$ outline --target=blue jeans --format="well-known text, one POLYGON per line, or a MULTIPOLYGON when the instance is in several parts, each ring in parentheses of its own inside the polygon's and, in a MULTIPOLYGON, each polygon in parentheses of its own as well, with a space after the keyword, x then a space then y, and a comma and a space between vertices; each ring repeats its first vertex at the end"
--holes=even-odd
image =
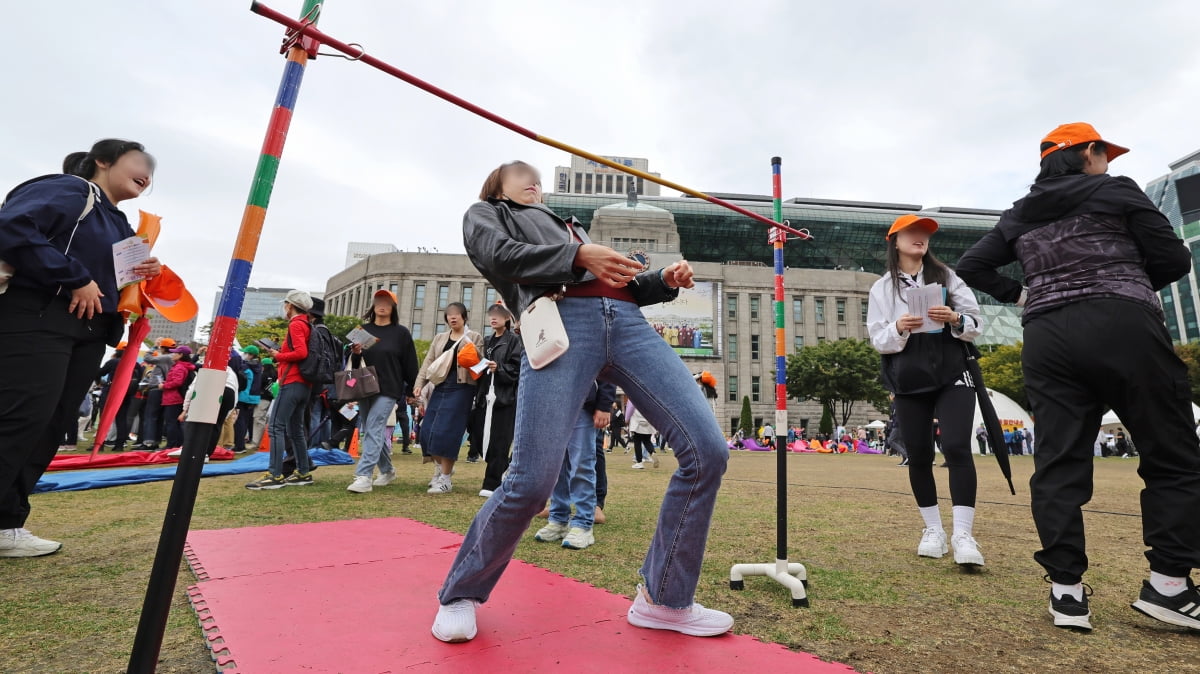
POLYGON ((596 471, 595 432, 592 414, 582 408, 571 435, 560 473, 551 497, 549 522, 563 524, 584 529, 592 529, 597 496, 596 489, 596 471), (575 507, 574 517, 570 514, 572 503, 575 507))
POLYGON ((305 426, 305 413, 309 402, 310 386, 304 383, 295 382, 280 387, 279 392, 274 404, 270 424, 270 441, 269 467, 270 473, 276 477, 282 476, 284 457, 288 445, 292 448, 296 461, 296 473, 305 474, 312 472, 311 460, 308 453, 307 430, 305 426))
POLYGON ((523 358, 518 399, 513 459, 505 479, 476 515, 438 596, 443 605, 458 599, 487 601, 535 514, 542 509, 556 484, 566 450, 562 432, 574 426, 585 398, 597 378, 618 385, 675 449, 679 467, 668 484, 654 535, 640 572, 652 601, 671 608, 691 606, 699 577, 713 509, 729 454, 724 438, 705 397, 686 366, 633 304, 605 298, 567 298, 557 303, 571 343, 567 352, 548 366, 536 371, 523 358))
POLYGON ((360 449, 361 455, 355 472, 356 476, 370 477, 377 465, 381 473, 388 473, 394 470, 391 458, 392 439, 387 424, 392 410, 396 405, 396 399, 381 394, 360 401, 358 406, 359 414, 360 449))

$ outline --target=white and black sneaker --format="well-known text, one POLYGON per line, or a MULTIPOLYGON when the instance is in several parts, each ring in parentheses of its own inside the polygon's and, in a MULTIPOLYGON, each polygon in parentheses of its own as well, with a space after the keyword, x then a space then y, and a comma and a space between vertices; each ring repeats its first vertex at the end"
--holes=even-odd
POLYGON ((1138 600, 1131 604, 1132 608, 1147 616, 1168 624, 1189 628, 1193 630, 1200 630, 1200 594, 1192 580, 1187 578, 1187 589, 1177 595, 1170 597, 1165 596, 1156 591, 1148 581, 1144 581, 1138 600))
POLYGON ((1089 631, 1093 629, 1090 620, 1091 616, 1088 597, 1092 594, 1090 586, 1085 585, 1081 602, 1069 594, 1057 598, 1052 590, 1050 594, 1050 601, 1049 612, 1054 621, 1054 625, 1062 628, 1083 631, 1089 631))

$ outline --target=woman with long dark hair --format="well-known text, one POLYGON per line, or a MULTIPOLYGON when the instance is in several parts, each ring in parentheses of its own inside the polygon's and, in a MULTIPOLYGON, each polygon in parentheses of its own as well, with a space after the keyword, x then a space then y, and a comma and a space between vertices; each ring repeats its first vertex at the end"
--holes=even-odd
POLYGON ((566 455, 568 435, 596 379, 616 384, 669 440, 680 463, 667 488, 657 528, 640 574, 643 580, 627 617, 632 625, 704 636, 721 634, 732 628, 732 616, 693 603, 712 514, 729 451, 711 410, 687 367, 647 321, 638 306, 676 299, 680 288, 693 287, 691 266, 684 260, 655 271, 609 248, 592 243, 579 225, 562 219, 542 204, 541 178, 530 164, 515 161, 491 171, 478 198, 464 216, 464 243, 471 261, 499 292, 520 321, 532 303, 546 297, 539 309, 557 310, 570 343, 565 352, 539 369, 532 368, 527 350, 520 375, 513 459, 505 479, 476 515, 439 594, 440 606, 432 631, 440 641, 466 641, 476 636, 475 606, 489 598, 525 530, 551 494, 566 455))
POLYGON ((1191 272, 1193 259, 1166 219, 1131 178, 1108 176, 1109 162, 1129 150, 1104 140, 1090 124, 1075 123, 1059 126, 1042 140, 1040 171, 1028 194, 1003 213, 997 225, 961 258, 958 271, 968 283, 1002 301, 1023 305, 1024 344, 1022 358, 1025 388, 1037 423, 1038 440, 1031 486, 1032 511, 1043 549, 1034 554, 1052 584, 1049 610, 1057 627, 1091 630, 1089 601, 1081 578, 1088 567, 1081 507, 1092 498, 1093 442, 1105 409, 1112 407, 1137 440, 1142 459, 1138 471, 1146 485, 1141 497, 1143 536, 1150 573, 1133 608, 1159 621, 1200 630, 1200 595, 1189 575, 1200 563, 1200 446, 1194 433, 1187 368, 1174 352, 1157 291, 1191 272), (1022 266, 1027 287, 998 273, 997 269, 1016 260, 1022 266))
POLYGON ((970 443, 976 396, 973 382, 967 373, 966 344, 983 332, 977 300, 965 283, 930 251, 930 239, 938 226, 934 219, 906 214, 895 221, 887 233, 887 272, 871 287, 867 320, 872 344, 882 355, 882 379, 885 387, 894 394, 895 419, 903 439, 911 488, 925 527, 916 553, 921 557, 942 558, 952 546, 955 563, 970 568, 985 564, 973 534, 977 481, 970 443), (953 518, 953 534, 948 541, 943 527, 933 470, 935 455, 935 419, 940 429, 941 446, 948 471, 953 518), (942 300, 930 305, 922 315, 912 306, 922 287, 937 285, 942 289, 942 300))
MULTIPOLYGON (((30 512, 29 495, 54 456, 64 424, 73 420, 102 360, 106 345, 117 346, 124 332, 124 320, 117 310, 119 295, 112 245, 135 235, 132 226, 116 204, 140 196, 152 183, 155 162, 140 143, 110 138, 95 143, 90 151, 68 154, 63 163, 63 173, 29 180, 10 191, 0 209, 0 354, 0 557, 36 557, 58 551, 62 544, 36 537, 24 528, 30 512)), ((161 272, 158 260, 152 257, 135 266, 132 272, 146 279, 161 272)))

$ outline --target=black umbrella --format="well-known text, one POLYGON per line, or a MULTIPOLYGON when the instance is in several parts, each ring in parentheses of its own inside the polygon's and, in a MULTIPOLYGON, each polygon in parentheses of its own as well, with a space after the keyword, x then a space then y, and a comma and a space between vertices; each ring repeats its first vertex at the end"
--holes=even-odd
POLYGON ((967 368, 974 385, 982 417, 991 447, 1012 494, 1016 494, 1013 482, 1008 449, 1004 439, 1004 431, 987 390, 978 361, 980 353, 977 347, 973 344, 964 342, 967 368))

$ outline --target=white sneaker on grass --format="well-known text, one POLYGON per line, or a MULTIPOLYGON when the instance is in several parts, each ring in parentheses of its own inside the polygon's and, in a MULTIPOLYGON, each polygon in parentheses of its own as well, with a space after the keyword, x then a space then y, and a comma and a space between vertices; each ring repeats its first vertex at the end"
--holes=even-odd
POLYGON ((564 523, 563 524, 551 522, 536 532, 534 537, 536 541, 543 542, 557 542, 563 540, 569 530, 568 525, 564 523))
POLYGON ((432 634, 441 641, 449 643, 459 643, 468 641, 474 638, 477 633, 476 619, 475 615, 477 602, 469 599, 459 599, 445 605, 440 605, 435 621, 432 627, 432 634))
POLYGON ((566 535, 562 538, 562 547, 567 549, 582 550, 594 544, 595 540, 592 529, 584 529, 580 527, 571 527, 566 535))
POLYGON ((977 541, 971 535, 961 532, 954 535, 951 540, 954 556, 954 560, 956 564, 964 566, 984 566, 984 558, 978 547, 977 541))
POLYGON ((372 483, 373 486, 386 486, 394 482, 397 476, 394 470, 387 472, 381 473, 372 483))
POLYGON ((933 558, 942 558, 949 550, 947 543, 945 530, 931 527, 923 530, 922 538, 917 551, 919 556, 933 558))
POLYGON ((481 489, 477 496, 485 498, 489 498, 494 494, 493 490, 481 489))
POLYGON ((450 493, 452 490, 452 484, 450 478, 444 475, 440 475, 431 483, 431 487, 427 491, 428 494, 441 494, 450 493))
POLYGON ((646 598, 644 587, 639 584, 637 596, 627 614, 628 622, 632 625, 643 628, 669 630, 692 636, 716 636, 724 634, 732 628, 734 623, 732 616, 723 612, 706 608, 697 603, 683 609, 673 609, 650 603, 646 598))
POLYGON ((24 528, 0 529, 0 558, 38 557, 52 554, 59 551, 62 547, 62 543, 39 538, 24 528))
POLYGON ((373 487, 371 478, 368 476, 355 476, 353 482, 347 487, 347 491, 355 493, 368 493, 372 491, 373 487))
POLYGON ((645 466, 642 462, 637 462, 632 465, 631 468, 637 470, 644 470, 645 466))

